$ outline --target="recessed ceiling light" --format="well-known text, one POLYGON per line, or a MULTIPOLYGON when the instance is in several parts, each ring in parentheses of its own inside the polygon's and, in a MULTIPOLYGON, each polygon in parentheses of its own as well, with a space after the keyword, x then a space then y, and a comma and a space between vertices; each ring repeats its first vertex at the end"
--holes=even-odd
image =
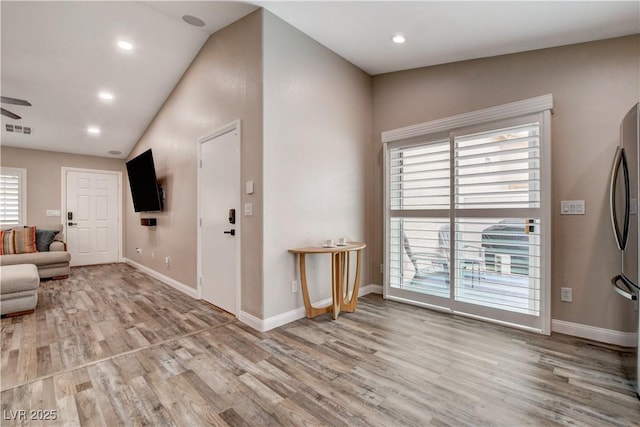
POLYGON ((110 101, 114 98, 113 94, 108 92, 103 91, 98 93, 99 98, 106 101, 110 101))
POLYGON ((199 18, 196 17, 191 15, 184 15, 182 18, 185 22, 193 26, 201 27, 205 25, 205 22, 199 18))
POLYGON ((133 49, 133 47, 132 43, 124 40, 119 40, 117 43, 119 48, 123 50, 128 51, 133 49))
POLYGON ((402 34, 393 34, 391 38, 392 41, 397 44, 402 44, 406 42, 406 36, 405 36, 402 34))
POLYGON ((93 126, 91 126, 87 128, 87 132, 92 135, 99 135, 101 132, 100 128, 93 126))

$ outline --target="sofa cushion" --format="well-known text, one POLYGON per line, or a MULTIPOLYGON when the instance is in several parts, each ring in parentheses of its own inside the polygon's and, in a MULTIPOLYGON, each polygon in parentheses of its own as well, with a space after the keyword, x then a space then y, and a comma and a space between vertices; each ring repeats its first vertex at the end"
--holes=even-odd
POLYGON ((18 254, 34 253, 37 252, 36 243, 36 234, 35 236, 36 226, 26 226, 22 228, 18 228, 14 229, 14 235, 15 253, 18 254))
POLYGON ((15 254, 14 234, 14 230, 2 230, 0 233, 1 240, 0 255, 15 254))
POLYGON ((0 265, 32 264, 39 266, 37 267, 60 263, 66 263, 70 262, 70 256, 69 252, 63 251, 54 251, 52 252, 41 252, 25 254, 18 254, 4 255, 0 257, 0 265))
POLYGON ((45 252, 50 250, 49 247, 54 240, 59 231, 55 230, 51 230, 36 228, 36 245, 38 252, 45 252))
POLYGON ((19 265, 3 266, 0 271, 0 291, 3 295, 12 293, 32 290, 37 289, 39 282, 39 276, 36 266, 32 264, 23 264, 19 265))

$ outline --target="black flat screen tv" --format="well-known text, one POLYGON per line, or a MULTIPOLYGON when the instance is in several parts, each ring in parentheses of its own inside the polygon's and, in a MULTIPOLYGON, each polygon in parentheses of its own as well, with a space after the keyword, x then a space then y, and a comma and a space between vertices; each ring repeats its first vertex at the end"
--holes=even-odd
POLYGON ((133 202, 135 212, 147 212, 162 211, 163 207, 163 203, 162 190, 157 183, 152 151, 150 149, 125 163, 126 165, 133 202))

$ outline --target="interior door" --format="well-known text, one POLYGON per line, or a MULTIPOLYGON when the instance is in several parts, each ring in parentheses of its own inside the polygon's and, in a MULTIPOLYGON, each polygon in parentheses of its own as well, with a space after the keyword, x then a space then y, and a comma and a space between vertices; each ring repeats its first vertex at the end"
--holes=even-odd
POLYGON ((119 259, 118 186, 118 174, 78 171, 66 171, 66 210, 64 218, 66 227, 68 249, 71 255, 71 266, 113 263, 119 259))
POLYGON ((202 299, 232 314, 238 315, 239 264, 240 198, 240 131, 238 125, 228 131, 201 141, 201 155, 199 197, 200 203, 200 224, 201 228, 200 249, 201 295, 202 299))

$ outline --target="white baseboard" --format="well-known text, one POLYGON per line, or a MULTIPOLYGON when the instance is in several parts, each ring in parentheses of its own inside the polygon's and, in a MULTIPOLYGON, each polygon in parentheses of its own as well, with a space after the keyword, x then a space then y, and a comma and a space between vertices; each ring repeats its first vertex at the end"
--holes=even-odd
MULTIPOLYGON (((264 332, 292 322, 305 317, 305 311, 304 307, 298 307, 296 309, 270 317, 266 319, 260 319, 248 313, 241 311, 239 318, 240 321, 253 328, 261 332, 264 332)), ((358 296, 360 297, 371 293, 382 294, 382 286, 373 284, 372 284, 359 288, 358 296)), ((313 303, 314 306, 325 306, 330 304, 332 300, 330 298, 313 303)))
POLYGON ((359 291, 359 297, 373 293, 374 294, 383 294, 383 287, 380 285, 370 284, 368 285, 360 288, 359 291))
POLYGON ((263 325, 264 321, 248 313, 241 311, 239 317, 238 316, 239 321, 260 332, 266 332, 263 325))
MULTIPOLYGON (((292 322, 305 317, 305 307, 299 307, 295 309, 266 319, 260 319, 248 313, 241 311, 239 318, 240 321, 261 332, 264 332, 292 322)), ((328 305, 332 302, 331 298, 316 302, 311 304, 315 306, 324 306, 328 305)))
POLYGON ((552 319, 552 331, 564 334, 588 339, 605 343, 617 345, 625 347, 632 347, 637 345, 637 334, 628 332, 623 332, 596 327, 587 325, 552 319))
POLYGON ((150 268, 131 260, 127 258, 123 258, 124 262, 160 281, 189 296, 195 299, 200 299, 199 295, 197 290, 178 281, 162 274, 150 268))

